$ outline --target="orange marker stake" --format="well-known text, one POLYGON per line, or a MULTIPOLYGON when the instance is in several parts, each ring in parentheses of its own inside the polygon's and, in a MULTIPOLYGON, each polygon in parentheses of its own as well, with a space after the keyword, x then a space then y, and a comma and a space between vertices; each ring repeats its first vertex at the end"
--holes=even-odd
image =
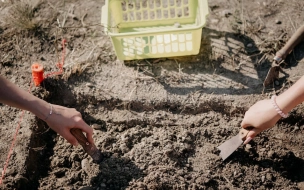
POLYGON ((32 64, 31 68, 32 72, 32 76, 35 86, 39 86, 42 81, 43 81, 44 77, 44 70, 42 65, 38 63, 33 63, 35 64, 32 64))

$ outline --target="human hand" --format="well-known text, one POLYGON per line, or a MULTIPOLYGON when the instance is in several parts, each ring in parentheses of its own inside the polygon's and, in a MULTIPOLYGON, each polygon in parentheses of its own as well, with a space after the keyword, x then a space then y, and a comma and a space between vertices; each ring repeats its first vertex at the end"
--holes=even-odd
POLYGON ((81 114, 77 110, 73 108, 69 108, 57 105, 52 104, 52 114, 48 116, 45 120, 49 127, 66 139, 67 141, 73 145, 77 146, 78 142, 76 138, 71 134, 70 129, 74 128, 78 128, 85 132, 89 143, 94 144, 94 141, 92 137, 93 131, 94 130, 83 121, 81 114))
POLYGON ((266 99, 268 100, 263 100, 259 101, 249 108, 249 109, 245 114, 244 118, 241 124, 241 127, 244 128, 253 127, 249 132, 244 143, 245 144, 246 144, 262 131, 273 127, 281 117, 274 108, 271 101, 271 100, 266 99))

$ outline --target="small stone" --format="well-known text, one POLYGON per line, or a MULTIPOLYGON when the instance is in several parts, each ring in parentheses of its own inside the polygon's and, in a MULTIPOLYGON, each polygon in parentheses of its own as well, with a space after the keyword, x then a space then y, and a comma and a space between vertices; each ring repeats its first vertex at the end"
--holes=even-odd
POLYGON ((304 182, 299 182, 297 185, 299 189, 304 189, 304 182))
POLYGON ((221 16, 223 16, 227 17, 233 14, 228 10, 225 10, 221 12, 221 16))
POLYGON ((89 160, 88 159, 83 159, 81 162, 81 167, 88 175, 90 171, 90 167, 89 160))
POLYGON ((269 31, 268 35, 274 35, 276 33, 273 31, 269 31))
POLYGON ((91 88, 95 86, 91 83, 86 83, 86 86, 91 88))
POLYGON ((215 24, 219 23, 219 20, 218 19, 212 19, 209 21, 213 24, 215 24))
POLYGON ((93 123, 92 128, 96 130, 101 130, 102 128, 102 126, 98 124, 94 124, 93 123))
POLYGON ((265 178, 267 177, 263 176, 261 178, 262 183, 263 182, 265 182, 265 178))
POLYGON ((298 126, 295 126, 294 129, 294 131, 296 131, 300 129, 298 126))
POLYGON ((273 177, 271 173, 267 173, 266 175, 266 179, 270 181, 272 181, 273 177))
POLYGON ((246 144, 245 147, 245 151, 247 151, 247 152, 253 147, 249 144, 246 144))
POLYGON ((265 152, 266 150, 266 148, 262 148, 261 147, 260 152, 265 152))
POLYGON ((276 80, 275 83, 276 86, 279 86, 280 85, 279 81, 276 80))
POLYGON ((253 44, 252 43, 248 43, 247 46, 249 48, 253 47, 253 44))
POLYGON ((274 156, 274 151, 270 150, 268 153, 268 157, 271 158, 274 156))
POLYGON ((105 188, 106 186, 106 184, 102 183, 100 185, 101 188, 105 188))
POLYGON ((282 22, 279 20, 275 20, 276 25, 277 24, 281 24, 282 22))
POLYGON ((128 143, 129 139, 129 137, 127 136, 123 136, 122 135, 121 140, 123 143, 128 143))

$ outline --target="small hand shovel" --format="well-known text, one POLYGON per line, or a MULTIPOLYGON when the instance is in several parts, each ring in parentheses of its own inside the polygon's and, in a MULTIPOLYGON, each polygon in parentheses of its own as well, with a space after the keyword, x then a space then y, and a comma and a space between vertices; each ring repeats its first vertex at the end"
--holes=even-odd
POLYGON ((222 158, 224 160, 230 156, 239 146, 241 146, 246 138, 247 134, 248 134, 249 130, 242 128, 237 135, 226 141, 218 147, 217 148, 221 151, 220 154, 220 155, 222 158))
POLYGON ((289 53, 293 50, 295 46, 299 44, 304 38, 304 25, 297 30, 287 42, 282 49, 281 48, 278 52, 277 51, 275 56, 271 67, 264 81, 264 86, 267 86, 271 84, 276 80, 279 79, 280 65, 284 60, 289 53))
POLYGON ((86 138, 81 130, 76 128, 72 128, 70 131, 75 138, 77 139, 79 143, 83 148, 87 154, 88 154, 93 158, 93 162, 98 164, 99 163, 102 161, 102 156, 101 152, 95 145, 88 142, 87 138, 86 138))

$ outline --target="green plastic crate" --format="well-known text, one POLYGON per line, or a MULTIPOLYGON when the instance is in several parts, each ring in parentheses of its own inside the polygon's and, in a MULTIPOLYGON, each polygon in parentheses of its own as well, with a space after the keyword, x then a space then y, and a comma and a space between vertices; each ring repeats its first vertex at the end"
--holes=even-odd
POLYGON ((202 31, 202 29, 206 22, 206 18, 209 12, 207 0, 106 0, 105 4, 102 8, 102 24, 107 35, 111 37, 112 43, 119 60, 128 60, 152 58, 191 55, 195 55, 199 53, 202 31))

